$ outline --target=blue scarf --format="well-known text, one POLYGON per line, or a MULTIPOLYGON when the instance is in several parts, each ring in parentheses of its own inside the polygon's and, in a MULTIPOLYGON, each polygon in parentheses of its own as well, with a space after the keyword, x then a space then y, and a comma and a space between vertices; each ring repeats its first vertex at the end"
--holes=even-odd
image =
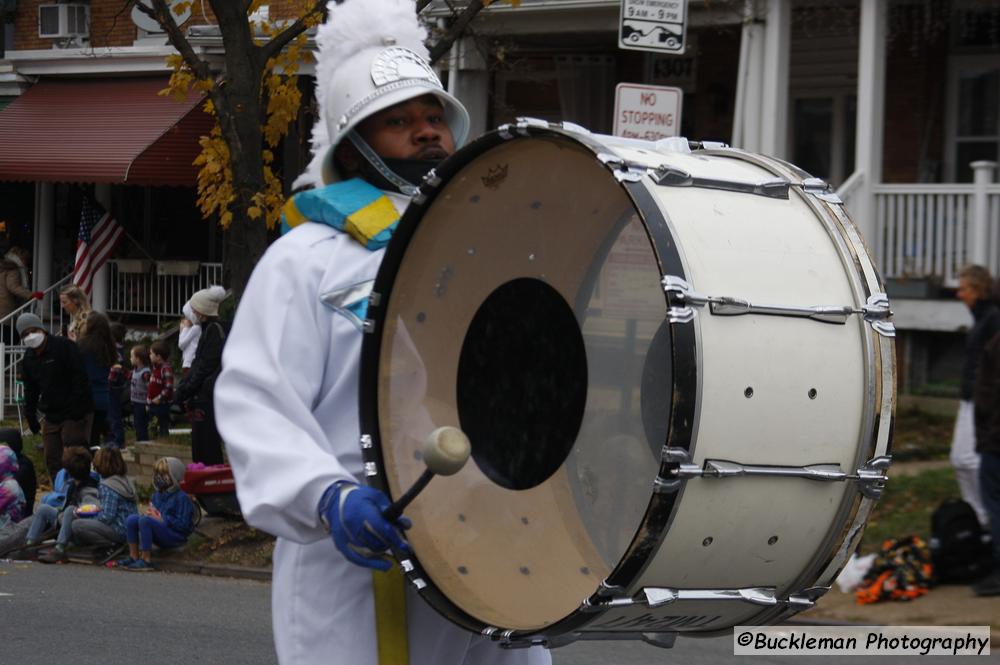
POLYGON ((362 179, 356 178, 295 194, 282 208, 282 235, 304 222, 322 223, 347 233, 364 247, 372 251, 385 247, 398 224, 399 214, 390 199, 380 190, 362 179))

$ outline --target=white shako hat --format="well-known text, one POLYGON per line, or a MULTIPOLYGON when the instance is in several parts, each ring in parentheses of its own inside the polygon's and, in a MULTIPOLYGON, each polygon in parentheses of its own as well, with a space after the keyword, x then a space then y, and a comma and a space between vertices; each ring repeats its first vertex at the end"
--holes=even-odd
POLYGON ((317 30, 316 95, 320 117, 313 130, 312 139, 313 159, 307 170, 294 184, 323 185, 339 180, 332 154, 340 141, 364 119, 392 105, 432 93, 442 102, 446 122, 452 133, 457 148, 465 142, 469 129, 469 116, 463 105, 443 88, 439 79, 428 63, 428 53, 424 43, 427 31, 418 23, 413 0, 346 0, 341 3, 329 2, 327 19, 317 30))

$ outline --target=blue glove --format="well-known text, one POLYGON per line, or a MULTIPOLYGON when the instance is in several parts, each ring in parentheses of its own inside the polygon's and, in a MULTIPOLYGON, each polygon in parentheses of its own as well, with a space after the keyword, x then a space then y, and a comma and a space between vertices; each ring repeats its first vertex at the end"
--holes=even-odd
POLYGON ((391 547, 409 553, 411 549, 399 531, 409 528, 412 522, 403 516, 393 524, 383 517, 382 513, 391 503, 388 497, 377 489, 346 482, 339 482, 327 489, 320 503, 320 512, 330 529, 334 544, 349 561, 360 566, 386 571, 391 568, 392 562, 382 554, 391 547))

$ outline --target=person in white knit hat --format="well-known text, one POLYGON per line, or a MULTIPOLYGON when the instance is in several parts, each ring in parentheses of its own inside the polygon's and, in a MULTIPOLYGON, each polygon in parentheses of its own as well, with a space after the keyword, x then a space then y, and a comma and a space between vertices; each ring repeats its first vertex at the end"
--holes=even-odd
POLYGON ((201 329, 198 317, 194 313, 189 300, 182 308, 182 315, 179 325, 178 345, 182 355, 182 376, 186 376, 190 369, 197 351, 198 341, 201 335, 201 329))
POLYGON ((225 326, 218 320, 219 306, 226 296, 225 290, 220 286, 212 286, 194 293, 189 302, 193 314, 202 330, 190 371, 183 376, 175 391, 174 402, 187 405, 191 420, 192 434, 192 461, 210 465, 222 464, 224 460, 221 439, 216 423, 213 395, 215 383, 221 370, 223 349, 227 333, 225 326))
POLYGON ((408 663, 430 665, 546 665, 552 661, 544 649, 507 650, 444 619, 388 569, 387 547, 408 548, 401 532, 406 520, 390 522, 381 515, 389 498, 365 484, 359 439, 358 390, 363 311, 386 245, 423 175, 465 141, 469 123, 465 108, 444 90, 427 61, 426 32, 417 22, 412 0, 349 0, 328 6, 328 19, 317 32, 317 94, 321 119, 313 133, 313 161, 296 185, 313 187, 294 196, 283 210, 283 236, 271 246, 256 267, 243 296, 223 356, 223 370, 214 393, 218 420, 235 476, 240 505, 247 523, 278 536, 273 562, 272 611, 276 649, 281 665, 408 663), (395 579, 398 604, 386 604, 382 591, 395 579))

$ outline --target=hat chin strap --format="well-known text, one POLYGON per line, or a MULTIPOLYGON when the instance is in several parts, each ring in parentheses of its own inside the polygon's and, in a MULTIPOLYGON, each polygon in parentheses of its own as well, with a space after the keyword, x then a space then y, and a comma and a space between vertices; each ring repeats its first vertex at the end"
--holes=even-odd
POLYGON ((403 178, 390 169, 361 136, 354 131, 350 131, 346 136, 358 151, 365 162, 374 170, 374 174, 368 169, 362 169, 366 176, 377 176, 372 178, 374 185, 380 188, 394 190, 411 197, 417 194, 418 187, 403 178))

